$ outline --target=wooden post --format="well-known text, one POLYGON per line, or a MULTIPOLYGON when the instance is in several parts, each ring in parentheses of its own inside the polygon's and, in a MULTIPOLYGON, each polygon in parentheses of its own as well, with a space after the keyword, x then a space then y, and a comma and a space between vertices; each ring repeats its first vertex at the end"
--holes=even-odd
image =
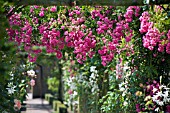
POLYGON ((63 79, 62 66, 57 59, 57 63, 59 71, 59 85, 58 94, 58 98, 63 104, 64 98, 63 100, 64 97, 64 93, 63 95, 64 91, 64 88, 63 90, 64 86, 63 79))

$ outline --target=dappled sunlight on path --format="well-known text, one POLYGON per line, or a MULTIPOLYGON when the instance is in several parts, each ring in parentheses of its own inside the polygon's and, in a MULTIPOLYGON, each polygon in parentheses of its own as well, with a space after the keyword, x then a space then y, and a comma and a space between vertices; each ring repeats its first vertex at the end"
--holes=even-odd
POLYGON ((52 113, 52 111, 53 111, 51 106, 50 106, 46 100, 38 98, 34 99, 31 98, 32 96, 33 95, 29 94, 28 95, 26 103, 25 101, 27 109, 26 111, 22 111, 21 113, 52 113))

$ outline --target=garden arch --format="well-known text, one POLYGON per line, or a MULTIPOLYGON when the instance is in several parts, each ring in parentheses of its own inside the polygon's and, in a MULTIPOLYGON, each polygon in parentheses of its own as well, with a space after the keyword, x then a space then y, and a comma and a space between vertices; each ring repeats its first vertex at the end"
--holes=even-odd
MULTIPOLYGON (((77 86, 78 94, 81 95, 77 100, 84 105, 80 106, 80 109, 86 113, 96 111, 112 112, 124 110, 129 110, 138 112, 143 111, 149 111, 152 107, 152 110, 160 110, 169 112, 169 97, 167 96, 169 91, 169 64, 170 44, 169 40, 170 36, 169 25, 169 5, 162 5, 158 7, 146 5, 145 7, 132 6, 126 9, 118 7, 117 11, 115 7, 88 7, 84 6, 78 7, 73 7, 69 9, 59 6, 44 7, 40 6, 33 6, 28 9, 26 8, 22 10, 22 14, 18 13, 12 14, 9 18, 11 28, 7 30, 11 40, 15 41, 19 46, 29 53, 28 56, 30 61, 32 62, 36 61, 37 55, 42 52, 46 52, 56 56, 59 59, 64 57, 64 61, 59 63, 66 64, 68 60, 71 63, 65 67, 72 69, 69 73, 73 84, 73 76, 77 86), (155 97, 158 92, 162 92, 164 88, 166 93, 162 93, 162 95, 163 102, 155 97), (88 105, 89 99, 93 100, 93 104, 88 105), (70 60, 71 58, 75 58, 75 62, 70 60), (93 93, 91 96, 86 96, 91 93, 93 93), (83 83, 87 85, 82 86, 83 83), (78 81, 79 79, 84 81, 78 81), (125 95, 124 92, 128 92, 125 95), (163 103, 164 107, 161 107, 163 103), (58 15, 55 14, 56 11, 58 15), (85 96, 89 98, 86 99, 85 96)), ((148 4, 156 3, 157 4, 161 2, 157 1, 152 1, 148 4)), ((70 95, 74 93, 75 89, 69 90, 70 95)), ((166 0, 162 1, 162 3, 170 3, 166 0)))

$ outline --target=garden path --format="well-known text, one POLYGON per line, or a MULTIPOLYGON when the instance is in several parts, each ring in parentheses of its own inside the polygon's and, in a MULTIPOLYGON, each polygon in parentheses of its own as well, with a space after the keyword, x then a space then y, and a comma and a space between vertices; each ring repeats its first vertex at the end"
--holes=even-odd
POLYGON ((53 113, 53 112, 52 108, 46 100, 38 98, 34 99, 32 99, 32 95, 30 92, 27 97, 27 99, 25 103, 26 103, 26 109, 27 107, 26 111, 22 111, 21 113, 53 113))

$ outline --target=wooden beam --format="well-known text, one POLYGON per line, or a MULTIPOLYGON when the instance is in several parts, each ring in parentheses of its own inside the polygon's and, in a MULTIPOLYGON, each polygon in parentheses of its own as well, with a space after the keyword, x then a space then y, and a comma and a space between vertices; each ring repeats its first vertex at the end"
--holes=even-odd
MULTIPOLYGON (((83 5, 93 5, 91 6, 97 5, 104 6, 102 5, 113 6, 125 6, 140 5, 144 5, 144 0, 21 0, 17 1, 19 0, 14 0, 14 2, 19 4, 22 5, 44 5, 51 6, 49 5, 64 6, 62 5, 67 6, 72 6, 74 2, 75 1, 76 1, 76 5, 80 6, 83 5)), ((148 4, 169 4, 170 2, 170 0, 146 0, 150 3, 148 4)))

